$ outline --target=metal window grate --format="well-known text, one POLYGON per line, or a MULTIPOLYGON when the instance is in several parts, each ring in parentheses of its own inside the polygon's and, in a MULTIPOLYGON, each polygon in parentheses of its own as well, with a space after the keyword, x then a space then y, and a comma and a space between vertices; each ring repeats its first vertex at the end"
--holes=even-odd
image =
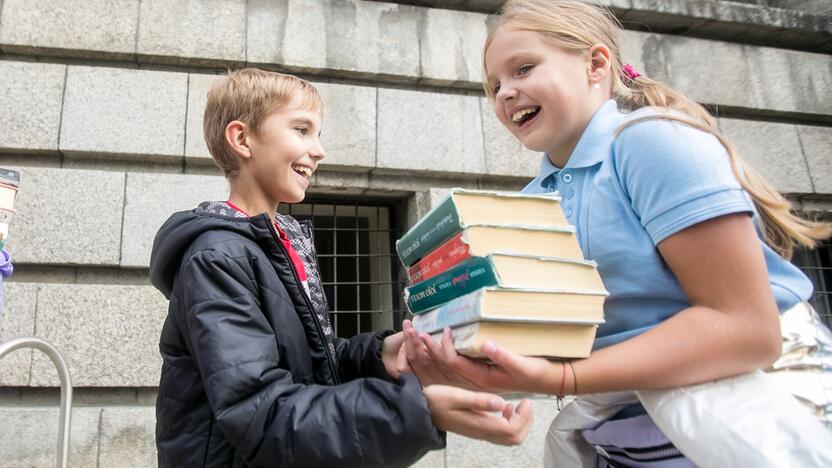
POLYGON ((823 321, 828 327, 832 328, 832 242, 828 241, 819 244, 815 250, 797 250, 792 262, 801 269, 810 279, 814 286, 814 292, 811 301, 823 321))
POLYGON ((395 251, 395 241, 400 237, 395 227, 395 205, 357 200, 325 199, 308 199, 302 203, 291 205, 280 205, 278 211, 283 214, 289 214, 299 220, 312 220, 316 250, 326 297, 329 304, 332 323, 337 336, 349 337, 361 332, 387 328, 397 328, 404 316, 400 292, 404 286, 399 277, 398 258, 395 251))

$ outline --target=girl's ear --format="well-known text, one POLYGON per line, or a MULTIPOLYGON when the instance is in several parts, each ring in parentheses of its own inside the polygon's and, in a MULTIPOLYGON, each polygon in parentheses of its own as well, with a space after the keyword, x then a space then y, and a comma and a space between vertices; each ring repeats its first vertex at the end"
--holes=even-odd
POLYGON ((603 83, 609 76, 611 66, 609 49, 604 44, 596 44, 589 49, 588 54, 588 77, 591 83, 603 83))
POLYGON ((225 129, 225 140, 230 149, 238 156, 242 158, 247 159, 251 157, 251 150, 248 138, 249 129, 246 124, 237 120, 229 122, 225 129))

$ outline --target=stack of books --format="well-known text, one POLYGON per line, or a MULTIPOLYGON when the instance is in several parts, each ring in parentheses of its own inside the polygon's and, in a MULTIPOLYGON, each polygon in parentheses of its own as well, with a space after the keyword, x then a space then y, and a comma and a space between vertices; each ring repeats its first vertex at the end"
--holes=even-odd
POLYGON ((413 317, 413 326, 440 341, 444 327, 452 328, 455 348, 461 353, 473 357, 482 357, 481 346, 486 341, 494 341, 518 354, 562 358, 587 357, 591 351, 598 325, 603 323, 603 303, 608 294, 603 285, 595 263, 584 259, 573 228, 564 216, 557 194, 532 195, 452 189, 451 193, 414 225, 396 244, 397 254, 407 269, 408 285, 405 290, 405 301, 413 317))
POLYGON ((18 172, 12 170, 0 168, 0 249, 4 247, 9 234, 9 227, 15 212, 14 207, 14 203, 18 188, 20 178, 18 172))

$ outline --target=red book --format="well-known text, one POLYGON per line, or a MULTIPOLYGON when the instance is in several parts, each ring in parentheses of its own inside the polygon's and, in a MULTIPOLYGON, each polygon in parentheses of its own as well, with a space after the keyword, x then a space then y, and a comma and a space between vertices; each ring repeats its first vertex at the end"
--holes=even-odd
POLYGON ((445 271, 463 261, 471 257, 469 244, 463 240, 464 230, 454 236, 423 258, 418 262, 407 269, 408 279, 408 284, 411 285, 431 278, 445 271))

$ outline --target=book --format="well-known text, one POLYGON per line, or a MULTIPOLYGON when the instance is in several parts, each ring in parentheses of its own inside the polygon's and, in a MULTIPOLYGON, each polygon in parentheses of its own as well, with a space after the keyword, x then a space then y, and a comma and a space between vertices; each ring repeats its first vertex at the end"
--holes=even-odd
POLYGON ((577 259, 584 259, 572 226, 547 228, 480 225, 471 225, 453 236, 416 263, 407 269, 409 285, 429 279, 465 260, 474 256, 481 256, 496 251, 506 251, 521 254, 577 259))
POLYGON ((18 172, 12 170, 0 168, 0 249, 4 246, 5 241, 8 237, 9 229, 10 224, 15 213, 14 207, 14 203, 18 188, 20 177, 18 172))
POLYGON ((404 295, 405 301, 411 313, 415 315, 436 307, 461 296, 488 286, 496 286, 529 290, 592 293, 606 293, 594 261, 532 256, 507 253, 493 253, 480 257, 473 257, 432 278, 405 288, 404 295))
POLYGON ((585 293, 530 291, 519 289, 487 287, 459 297, 425 313, 413 316, 412 325, 419 331, 431 334, 442 330, 446 327, 457 327, 481 320, 571 324, 578 325, 598 325, 604 322, 603 305, 607 293, 585 293))
POLYGON ((431 251, 467 226, 476 224, 551 227, 569 227, 568 222, 559 205, 560 197, 555 194, 525 195, 523 194, 452 189, 450 193, 396 242, 396 250, 405 267, 411 266, 431 251))
MULTIPOLYGON (((590 355, 597 330, 597 325, 576 325, 556 323, 539 323, 484 321, 480 321, 452 329, 454 346, 459 353, 474 358, 484 357, 481 348, 486 341, 492 341, 518 354, 529 356, 539 356, 569 358, 584 358, 590 355)), ((441 342, 442 331, 430 334, 435 341, 441 342)))

